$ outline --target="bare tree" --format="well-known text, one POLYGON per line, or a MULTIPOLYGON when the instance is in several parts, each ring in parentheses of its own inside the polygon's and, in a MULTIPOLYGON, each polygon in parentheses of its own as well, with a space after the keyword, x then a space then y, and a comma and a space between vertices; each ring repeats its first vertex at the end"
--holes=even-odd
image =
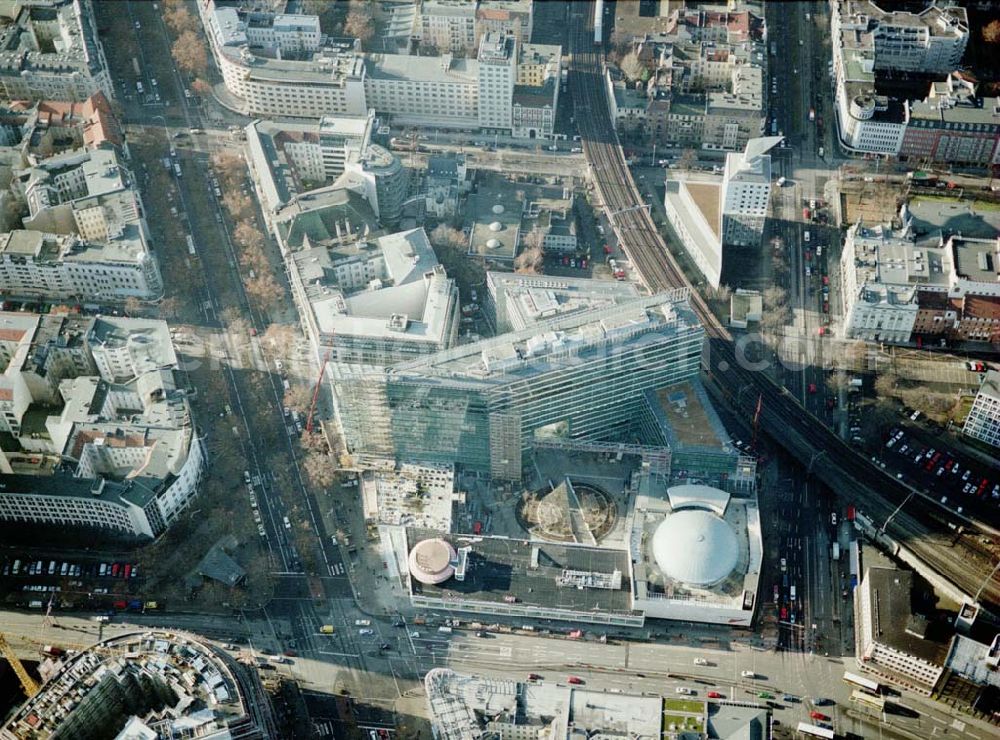
POLYGON ((263 270, 268 268, 268 261, 263 249, 257 246, 243 247, 239 257, 241 265, 248 270, 252 270, 256 271, 263 270))
POLYGON ((984 26, 982 30, 982 37, 985 42, 989 44, 995 44, 1000 43, 1000 20, 994 20, 984 26))
POLYGON ((182 5, 165 9, 163 14, 164 20, 176 34, 180 35, 186 32, 197 32, 199 24, 186 7, 182 5))
POLYGON ((643 74, 647 71, 645 66, 639 58, 637 53, 633 50, 626 54, 621 60, 620 67, 622 72, 628 80, 634 82, 642 78, 643 74))
POLYGON ((371 4, 363 2, 352 2, 344 26, 345 35, 358 38, 363 46, 374 35, 374 22, 371 4))
POLYGON ((242 246, 249 249, 262 249, 264 245, 264 240, 260 231, 252 220, 245 219, 238 222, 234 228, 233 235, 236 241, 242 246))
POLYGON ((309 410, 312 403, 313 389, 308 386, 300 384, 295 384, 290 386, 289 390, 285 391, 283 402, 285 406, 292 410, 305 415, 309 410))
POLYGON ((161 300, 158 306, 159 313, 166 319, 173 319, 178 315, 180 308, 180 302, 178 298, 174 297, 169 297, 161 300))
POLYGON ((442 222, 430 232, 429 239, 433 246, 461 248, 465 246, 466 239, 463 232, 442 222))
POLYGON ((124 308, 127 315, 133 317, 137 316, 143 311, 144 304, 141 300, 134 296, 129 296, 125 301, 124 308))
POLYGON ((679 168, 685 170, 690 170, 694 168, 698 160, 698 155, 696 150, 688 148, 683 151, 679 160, 678 163, 679 168))
POLYGON ((879 397, 888 399, 896 395, 898 377, 894 370, 882 370, 876 377, 874 385, 876 393, 879 397))
POLYGON ((302 459, 302 469, 311 486, 320 489, 329 487, 335 480, 336 467, 333 459, 326 453, 310 452, 302 459))
POLYGON ((516 272, 523 274, 540 274, 544 267, 544 252, 543 248, 545 232, 536 225, 522 239, 523 250, 516 258, 514 264, 516 272))
POLYGON ((172 55, 178 67, 184 72, 198 76, 203 75, 208 68, 207 52, 203 43, 193 31, 186 31, 178 37, 172 47, 172 55))
POLYGON ((210 83, 198 76, 191 84, 191 90, 196 95, 204 97, 210 95, 213 89, 210 83))
POLYGON ((232 189, 223 196, 223 203, 232 218, 237 221, 244 219, 252 214, 252 204, 249 198, 238 190, 232 189))
POLYGON ((289 357, 294 353, 295 345, 298 335, 297 331, 293 325, 286 324, 270 323, 261 338, 262 343, 271 348, 272 353, 280 358, 289 357))
POLYGON ((261 308, 272 308, 280 302, 284 296, 284 292, 278 283, 268 274, 263 273, 245 282, 245 286, 248 298, 261 308))
POLYGON ((243 158, 239 154, 226 150, 213 154, 212 159, 212 165, 220 177, 224 179, 227 183, 236 182, 242 179, 246 171, 243 158))

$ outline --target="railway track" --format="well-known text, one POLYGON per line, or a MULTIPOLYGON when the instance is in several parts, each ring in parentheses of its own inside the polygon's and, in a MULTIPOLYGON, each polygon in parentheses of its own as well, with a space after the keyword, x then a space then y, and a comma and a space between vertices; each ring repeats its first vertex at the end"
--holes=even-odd
MULTIPOLYGON (((913 507, 898 509, 914 492, 858 454, 762 372, 754 372, 741 364, 731 335, 696 290, 691 290, 690 303, 706 330, 708 351, 704 369, 709 379, 733 409, 751 417, 761 401, 760 425, 773 439, 846 504, 853 504, 874 522, 886 522, 885 533, 965 594, 974 595, 982 588, 981 600, 995 607, 1000 603, 1000 584, 990 550, 981 546, 974 535, 956 535, 949 522, 941 518, 932 499, 913 497, 913 507)), ((586 12, 571 13, 570 44, 570 88, 592 178, 625 252, 643 283, 652 291, 691 286, 653 222, 625 161, 606 103, 601 54, 594 49, 592 34, 593 3, 586 12)))

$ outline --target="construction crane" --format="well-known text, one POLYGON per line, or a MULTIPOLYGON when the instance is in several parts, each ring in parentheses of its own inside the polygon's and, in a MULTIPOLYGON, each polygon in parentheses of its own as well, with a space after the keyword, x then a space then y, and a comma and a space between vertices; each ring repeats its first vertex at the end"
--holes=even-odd
POLYGON ((40 690, 40 686, 30 675, 14 651, 7 642, 3 634, 0 632, 0 652, 12 667, 20 682, 25 694, 29 699, 35 696, 40 690))
POLYGON ((311 434, 313 430, 313 419, 319 393, 325 372, 332 350, 327 351, 322 363, 317 381, 313 392, 306 425, 306 431, 311 434))

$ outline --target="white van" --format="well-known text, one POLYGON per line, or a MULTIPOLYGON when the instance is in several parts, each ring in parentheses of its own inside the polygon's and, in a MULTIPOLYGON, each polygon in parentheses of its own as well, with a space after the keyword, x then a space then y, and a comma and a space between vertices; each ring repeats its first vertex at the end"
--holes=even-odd
POLYGON ((283 520, 284 527, 288 530, 292 529, 291 528, 291 525, 288 517, 284 515, 283 520))

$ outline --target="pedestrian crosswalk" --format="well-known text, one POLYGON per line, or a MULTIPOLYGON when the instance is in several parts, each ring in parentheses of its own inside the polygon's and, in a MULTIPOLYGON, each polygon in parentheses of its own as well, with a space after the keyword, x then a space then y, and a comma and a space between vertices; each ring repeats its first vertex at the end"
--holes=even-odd
POLYGON ((339 563, 335 563, 328 566, 329 570, 331 576, 345 575, 345 568, 343 564, 339 563))

